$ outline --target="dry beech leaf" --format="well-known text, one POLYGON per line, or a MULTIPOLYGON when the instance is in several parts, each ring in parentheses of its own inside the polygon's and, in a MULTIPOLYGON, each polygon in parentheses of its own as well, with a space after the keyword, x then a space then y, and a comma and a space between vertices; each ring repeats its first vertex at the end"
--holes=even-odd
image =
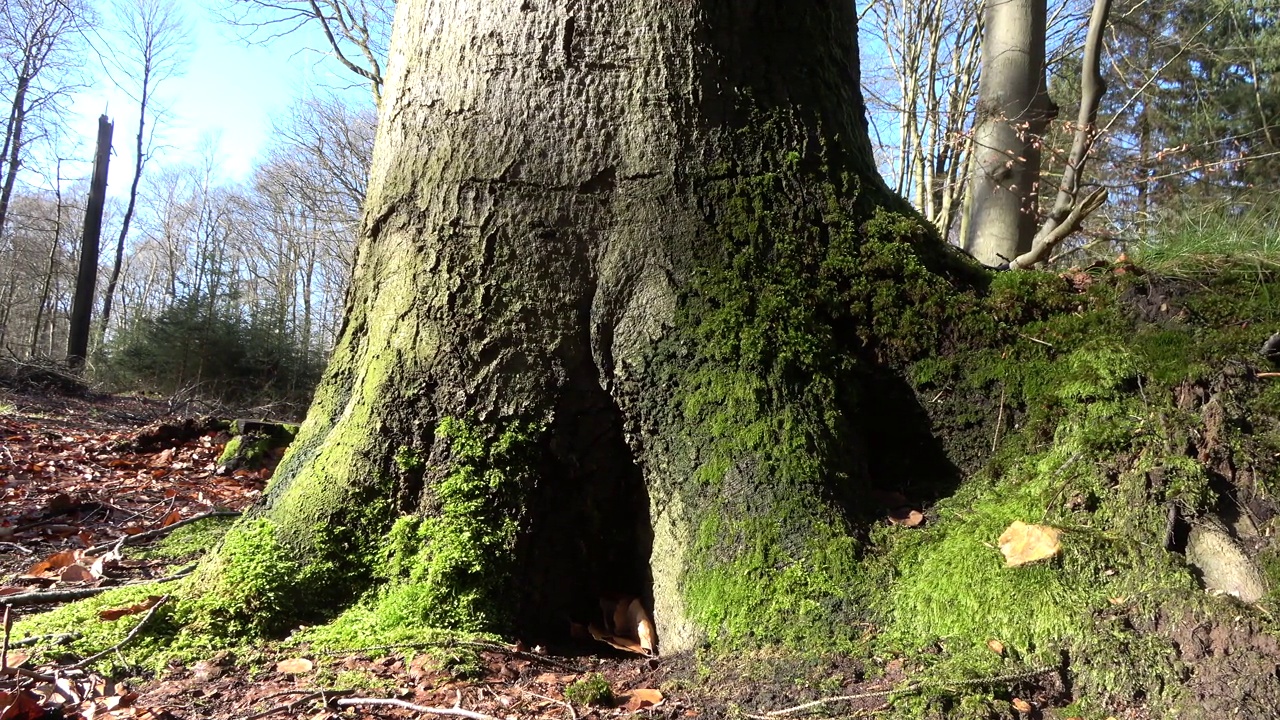
POLYGON ((636 689, 629 692, 627 700, 623 707, 627 710, 633 712, 637 711, 643 708, 655 706, 659 704, 663 701, 664 697, 660 690, 644 688, 645 689, 636 689))
POLYGON ((1128 600, 1127 596, 1117 596, 1115 597, 1109 597, 1108 602, 1114 606, 1122 605, 1128 600))
POLYGON ((153 595, 148 597, 143 601, 137 604, 116 608, 111 608, 100 611, 98 615, 101 620, 108 621, 114 621, 122 617, 138 614, 149 610, 157 604, 162 598, 162 596, 153 595))
POLYGON ((310 672, 313 668, 313 662, 304 658, 295 658, 283 660, 277 663, 276 668, 277 672, 288 674, 302 674, 310 672))
POLYGON ((1060 541, 1061 532, 1057 529, 1049 526, 1027 524, 1020 521, 1014 521, 999 538, 999 547, 1006 560, 1006 566, 1013 567, 1053 557, 1058 554, 1061 548, 1060 541))
POLYGON ((642 649, 651 655, 655 654, 656 648, 656 633, 652 622, 639 599, 632 599, 627 608, 626 624, 619 628, 634 634, 642 649))
POLYGON ((593 638, 598 641, 603 642, 617 649, 641 655, 646 655, 648 654, 644 649, 636 640, 628 638, 612 635, 594 623, 588 626, 588 630, 593 638))
POLYGON ((87 582, 97 579, 89 569, 79 565, 71 565, 62 569, 59 574, 59 580, 63 582, 87 582))
POLYGON ((54 554, 38 562, 29 568, 25 575, 35 577, 41 577, 53 570, 57 570, 75 564, 80 558, 81 550, 66 550, 54 554))
POLYGON ((910 528, 920 526, 926 517, 920 511, 913 509, 904 507, 891 512, 889 518, 891 524, 902 526, 910 528))
POLYGON ((1013 698, 1011 704, 1019 713, 1027 714, 1031 713, 1033 709, 1030 703, 1020 698, 1013 698))
POLYGON ((1003 656, 1005 652, 1005 646, 998 640, 992 639, 987 642, 987 645, 995 654, 1003 656))

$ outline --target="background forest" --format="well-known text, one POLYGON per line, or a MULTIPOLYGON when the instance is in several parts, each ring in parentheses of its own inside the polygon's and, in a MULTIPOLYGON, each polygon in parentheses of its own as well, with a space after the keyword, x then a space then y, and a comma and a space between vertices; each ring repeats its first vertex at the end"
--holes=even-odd
MULTIPOLYGON (((392 9, 391 0, 329 0, 325 2, 241 0, 205 8, 155 0, 9 0, 0 11, 0 98, 7 111, 0 154, 0 354, 7 363, 31 366, 63 360, 66 350, 93 148, 84 139, 94 128, 69 126, 70 108, 87 87, 114 86, 134 103, 116 119, 112 165, 128 168, 126 184, 114 179, 104 221, 92 321, 88 377, 109 387, 241 401, 256 399, 306 403, 338 331, 371 151, 392 9), (221 167, 235 136, 185 147, 169 140, 173 90, 182 85, 196 26, 210 22, 251 44, 299 38, 318 53, 290 56, 288 63, 328 63, 350 83, 297 87, 290 109, 273 119, 269 142, 245 179, 228 180, 221 167)), ((1100 69, 1107 86, 1082 187, 1107 190, 1107 200, 1051 258, 1051 264, 1077 265, 1125 251, 1153 269, 1191 273, 1230 253, 1271 267, 1280 251, 1274 185, 1280 169, 1280 25, 1280 4, 1267 0, 1118 0, 1111 9, 1100 69)), ((984 0, 876 0, 859 4, 863 83, 881 172, 948 240, 961 243, 981 73, 984 0)), ((1065 0, 1048 8, 1048 91, 1058 112, 1036 144, 1045 150, 1040 187, 1056 186, 1075 135, 1084 41, 1092 2, 1065 0)))

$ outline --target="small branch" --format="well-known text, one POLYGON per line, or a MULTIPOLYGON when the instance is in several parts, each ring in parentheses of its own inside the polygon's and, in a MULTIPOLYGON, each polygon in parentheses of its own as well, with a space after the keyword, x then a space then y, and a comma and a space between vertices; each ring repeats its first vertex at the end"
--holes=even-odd
POLYGON ((825 704, 914 693, 926 687, 954 688, 998 684, 1029 679, 1055 671, 1057 666, 1045 666, 1023 672, 997 676, 950 682, 939 682, 913 681, 900 687, 819 699, 791 707, 770 711, 760 714, 749 714, 745 716, 759 720, 769 720, 825 704))
POLYGON ((419 705, 402 700, 385 698, 348 698, 336 700, 333 704, 338 707, 377 706, 389 706, 407 709, 422 713, 470 718, 472 720, 499 720, 492 716, 456 707, 452 708, 445 708, 431 707, 419 705))
POLYGON ((1016 333, 1018 337, 1043 345, 1052 349, 1054 346, 1050 343, 1046 341, 1021 333, 1016 333))
POLYGON ((169 599, 169 594, 161 597, 134 628, 120 642, 113 646, 69 666, 65 669, 82 669, 111 653, 119 650, 132 641, 146 624, 169 599))
POLYGON ((134 544, 164 536, 181 527, 206 519, 214 517, 239 517, 242 513, 238 511, 213 511, 175 522, 167 526, 131 535, 124 535, 114 541, 93 546, 85 550, 85 554, 93 555, 113 548, 117 550, 125 544, 134 544))
POLYGON ((1280 372, 1260 372, 1255 375, 1256 377, 1261 378, 1265 378, 1280 377, 1280 372))
POLYGON ((992 444, 992 452, 994 453, 997 449, 1002 425, 1005 403, 1006 388, 1002 386, 997 419, 992 444))
POLYGON ((302 696, 287 703, 281 704, 247 717, 243 720, 258 720, 278 713, 291 711, 301 704, 317 699, 323 699, 330 696, 339 697, 351 694, 351 690, 335 690, 331 689, 321 690, 302 689, 298 690, 288 690, 272 694, 259 700, 259 702, 287 695, 296 695, 301 694, 302 696))
POLYGON ((102 593, 116 588, 155 584, 173 581, 189 575, 194 569, 194 565, 173 575, 153 580, 89 588, 77 588, 47 591, 38 591, 7 596, 0 596, 0 604, 12 606, 20 606, 62 602, 77 600, 95 596, 102 593))
POLYGON ((475 641, 461 640, 455 644, 503 653, 542 664, 569 672, 579 674, 586 673, 584 669, 554 660, 546 656, 519 650, 497 643, 482 641, 475 641))
POLYGON ((550 702, 562 705, 568 709, 571 720, 578 720, 577 714, 571 702, 559 700, 554 698, 536 693, 523 688, 517 687, 523 693, 550 702))

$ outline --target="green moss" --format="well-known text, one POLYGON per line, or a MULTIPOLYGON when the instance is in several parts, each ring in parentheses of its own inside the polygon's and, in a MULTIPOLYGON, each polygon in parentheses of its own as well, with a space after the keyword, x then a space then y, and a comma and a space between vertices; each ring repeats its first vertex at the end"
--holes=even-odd
POLYGON ((407 473, 420 472, 425 466, 425 462, 417 452, 407 446, 402 445, 397 450, 393 458, 396 465, 401 471, 407 473))
POLYGON ((396 520, 379 548, 378 575, 385 583, 365 600, 348 609, 328 628, 309 637, 333 643, 359 639, 362 645, 372 638, 389 643, 419 640, 434 627, 465 633, 509 629, 512 619, 512 582, 516 568, 515 545, 524 513, 525 494, 532 485, 533 457, 541 428, 525 423, 515 423, 496 429, 447 417, 437 426, 437 439, 447 444, 448 467, 441 469, 440 479, 431 487, 436 511, 428 517, 404 516, 396 520))
POLYGON ((227 443, 218 461, 218 465, 226 465, 234 461, 238 461, 247 466, 255 466, 260 463, 270 450, 278 446, 271 436, 263 434, 252 433, 243 435, 235 435, 227 443))
POLYGON ((568 684, 563 691, 565 699, 570 702, 578 705, 604 707, 612 706, 615 696, 612 688, 608 681, 599 673, 592 673, 586 677, 568 684))
POLYGON ((223 649, 236 647, 238 656, 251 657, 257 652, 228 638, 192 631, 188 624, 191 609, 187 599, 194 593, 187 581, 172 583, 132 586, 108 590, 97 596, 65 605, 54 610, 21 619, 14 625, 14 639, 72 633, 76 638, 67 644, 37 644, 32 651, 37 658, 63 658, 68 654, 85 657, 116 646, 146 618, 146 612, 128 615, 114 621, 103 620, 98 616, 102 610, 126 608, 142 602, 151 596, 170 595, 170 600, 156 611, 130 642, 96 662, 94 668, 110 676, 148 675, 160 672, 174 664, 190 665, 223 649))
POLYGON ((185 560, 201 555, 217 547, 236 520, 232 517, 210 517, 195 523, 182 526, 160 540, 149 546, 130 551, 129 555, 145 560, 185 560))

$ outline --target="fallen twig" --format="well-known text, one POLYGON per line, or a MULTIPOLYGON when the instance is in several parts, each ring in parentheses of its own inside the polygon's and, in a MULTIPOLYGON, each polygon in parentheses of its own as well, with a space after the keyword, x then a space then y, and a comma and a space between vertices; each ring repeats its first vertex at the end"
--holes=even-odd
POLYGON ((88 588, 74 588, 58 590, 38 591, 7 596, 0 596, 0 603, 9 606, 20 606, 71 601, 92 597, 112 589, 142 585, 157 584, 180 579, 191 573, 194 569, 194 565, 172 575, 161 578, 117 585, 103 586, 88 588))
POLYGON ((91 555, 111 549, 118 549, 126 544, 135 544, 163 536, 181 527, 206 519, 214 517, 238 517, 242 513, 238 511, 211 511, 175 522, 167 526, 131 535, 125 535, 110 542, 96 545, 86 549, 85 554, 91 555))
POLYGON ((458 707, 448 708, 431 707, 419 705, 402 700, 386 698, 346 698, 337 700, 333 704, 338 707, 375 706, 391 706, 403 708, 423 713, 471 718, 473 720, 499 720, 492 716, 458 707))
POLYGON ((747 714, 746 717, 758 720, 769 720, 826 704, 914 693, 928 687, 956 688, 1005 683, 1032 678, 1058 670, 1057 666, 1045 666, 1026 671, 997 676, 945 682, 914 681, 898 687, 848 695, 823 698, 786 708, 769 711, 761 714, 747 714))
POLYGON ((1280 372, 1260 372, 1256 374, 1256 377, 1261 378, 1265 378, 1280 377, 1280 372))
POLYGON ((554 703, 562 705, 568 709, 571 720, 579 720, 576 711, 571 703, 567 701, 558 700, 554 698, 530 691, 524 688, 517 687, 516 689, 525 694, 554 703))
POLYGON ((121 649, 135 638, 146 624, 169 599, 169 594, 160 598, 132 630, 117 644, 100 652, 83 659, 67 667, 67 669, 81 669, 95 662, 110 653, 121 649))
POLYGON ((323 689, 319 690, 309 689, 297 689, 278 692, 259 699, 259 702, 289 695, 303 695, 284 704, 277 705, 244 718, 244 720, 258 720, 278 713, 292 711, 304 703, 323 698, 328 703, 327 697, 339 697, 351 694, 352 690, 323 689))
POLYGON ((544 664, 568 672, 579 674, 585 673, 586 670, 553 659, 546 656, 516 649, 496 642, 468 640, 455 641, 455 644, 498 652, 544 664))
POLYGON ((10 642, 10 648, 31 646, 46 641, 58 644, 64 644, 82 637, 81 633, 57 633, 52 634, 32 636, 10 642))

